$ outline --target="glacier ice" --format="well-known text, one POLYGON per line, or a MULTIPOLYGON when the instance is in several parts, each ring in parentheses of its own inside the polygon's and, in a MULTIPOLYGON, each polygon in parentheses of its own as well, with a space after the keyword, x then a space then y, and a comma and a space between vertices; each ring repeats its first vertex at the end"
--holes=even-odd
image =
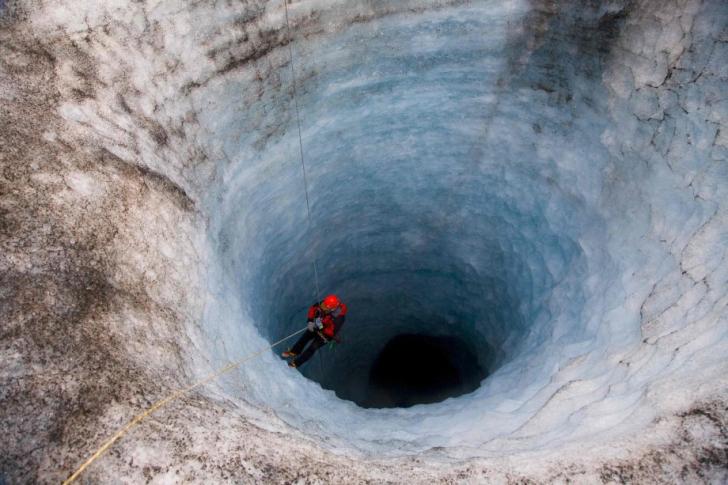
MULTIPOLYGON (((728 9, 720 0, 673 2, 373 2, 290 2, 290 39, 281 2, 114 2, 105 6, 69 1, 8 4, 4 36, 8 61, 0 65, 8 110, 29 91, 14 76, 25 68, 21 46, 39 44, 50 60, 37 77, 55 89, 37 105, 54 107, 52 121, 37 121, 39 137, 63 163, 45 172, 46 148, 33 152, 42 169, 27 184, 61 184, 48 195, 66 229, 54 238, 89 241, 83 221, 106 220, 113 231, 100 273, 106 289, 98 301, 119 298, 106 314, 87 313, 119 342, 82 351, 114 356, 110 363, 93 364, 111 376, 98 395, 120 388, 112 373, 130 362, 124 399, 98 400, 81 428, 67 427, 56 441, 12 423, 49 408, 8 407, 7 428, 28 443, 53 441, 40 457, 20 458, 25 445, 8 445, 1 477, 48 480, 67 473, 107 435, 150 401, 300 329, 307 306, 317 298, 312 264, 316 260, 322 293, 336 291, 350 306, 342 346, 323 350, 299 374, 270 351, 204 388, 187 407, 164 415, 164 434, 140 426, 102 466, 89 470, 99 481, 118 475, 164 481, 242 478, 278 481, 338 463, 326 480, 478 479, 486 470, 491 480, 620 479, 619 471, 657 452, 656 465, 634 478, 672 480, 689 465, 700 478, 725 476, 728 267, 726 83, 728 9), (370 370, 380 350, 397 335, 414 333, 454 338, 471 346, 487 376, 474 391, 431 404, 382 409, 356 406, 367 395, 370 370), (308 223, 293 97, 295 80, 312 213, 308 223), (194 466, 222 440, 217 457, 238 456, 236 465, 194 466), (233 433, 251 422, 257 437, 233 433), (198 452, 181 452, 169 443, 184 443, 198 452), (291 452, 313 460, 303 468, 291 452), (245 441, 245 454, 233 445, 245 441)), ((30 369, 85 369, 67 349, 54 349, 56 364, 22 360, 36 348, 6 345, 1 354, 8 365, 1 379, 31 387, 30 369)), ((54 269, 13 256, 7 264, 17 274, 54 269)), ((77 400, 88 387, 76 370, 62 387, 77 400)), ((54 404, 52 415, 64 424, 77 414, 54 404)), ((84 323, 78 332, 88 340, 93 325, 84 323)))
MULTIPOLYGON (((274 357, 242 369, 236 379, 256 383, 245 394, 269 406, 300 430, 343 438, 337 447, 354 446, 383 453, 420 451, 435 447, 468 447, 468 454, 488 455, 510 449, 537 448, 644 424, 656 416, 656 403, 640 399, 646 383, 672 365, 673 400, 679 395, 680 369, 671 358, 632 370, 631 363, 676 327, 689 334, 679 310, 655 335, 645 335, 645 325, 676 300, 657 303, 654 288, 681 270, 675 250, 714 216, 717 203, 670 190, 685 176, 677 177, 663 161, 655 168, 637 152, 624 156, 624 115, 606 77, 600 43, 612 40, 608 28, 580 47, 586 50, 554 67, 555 57, 574 50, 573 38, 554 39, 515 66, 504 65, 512 56, 508 29, 528 6, 485 4, 429 12, 412 21, 393 16, 349 28, 338 34, 294 46, 302 86, 298 89, 311 200, 312 230, 308 232, 293 120, 261 150, 255 147, 261 133, 244 129, 243 123, 226 123, 216 141, 231 160, 256 160, 227 169, 219 215, 210 229, 222 247, 218 254, 236 288, 222 300, 239 298, 250 306, 242 310, 253 331, 272 341, 299 328, 306 306, 316 298, 311 260, 317 259, 323 292, 336 291, 351 305, 344 344, 335 352, 323 352, 324 369, 312 362, 304 374, 345 395, 361 392, 376 354, 394 335, 409 332, 457 336, 493 358, 481 363, 491 374, 476 391, 459 399, 406 410, 363 410, 294 375, 274 357), (292 399, 290 385, 300 386, 304 399, 292 399), (388 430, 396 430, 397 448, 387 442, 388 430), (651 222, 670 217, 670 229, 651 222), (630 411, 610 419, 612 407, 630 411)), ((291 109, 290 98, 262 101, 259 110, 291 109)), ((252 351, 262 343, 246 335, 233 347, 252 351)), ((239 331, 238 312, 232 312, 230 330, 224 330, 227 343, 239 331)), ((704 331, 723 333, 713 312, 704 331)), ((227 320, 216 311, 209 321, 227 320)), ((206 116, 219 120, 220 114, 211 109, 206 116)), ((700 280, 686 273, 683 278, 694 283, 700 280)), ((690 301, 706 296, 704 288, 690 301)), ((716 350, 726 344, 717 337, 716 350)), ((711 144, 701 154, 707 160, 711 144)))

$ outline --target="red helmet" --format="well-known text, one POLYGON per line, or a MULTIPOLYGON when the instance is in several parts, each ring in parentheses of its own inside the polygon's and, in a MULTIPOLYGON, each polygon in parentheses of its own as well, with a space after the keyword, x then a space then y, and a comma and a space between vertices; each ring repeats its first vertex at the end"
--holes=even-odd
POLYGON ((324 307, 331 310, 336 309, 341 303, 339 299, 336 295, 331 294, 331 295, 326 296, 322 302, 324 307))

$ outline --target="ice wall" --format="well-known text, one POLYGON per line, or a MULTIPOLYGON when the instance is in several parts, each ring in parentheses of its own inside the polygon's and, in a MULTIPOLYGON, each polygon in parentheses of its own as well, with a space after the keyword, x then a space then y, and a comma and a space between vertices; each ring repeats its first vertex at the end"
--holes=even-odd
MULTIPOLYGON (((374 412, 354 407, 300 379, 275 360, 243 369, 241 379, 256 382, 263 401, 301 429, 345 438, 338 445, 393 452, 387 437, 396 429, 397 452, 466 445, 470 454, 490 455, 512 449, 536 449, 583 437, 598 437, 649 423, 669 403, 643 399, 645 385, 667 379, 675 389, 663 396, 667 400, 679 399, 682 364, 693 359, 689 350, 675 360, 649 356, 661 337, 677 327, 692 335, 684 314, 666 315, 665 330, 646 335, 643 326, 670 305, 652 292, 679 273, 680 260, 669 249, 676 239, 686 241, 715 214, 716 204, 681 191, 670 168, 646 170, 638 154, 620 154, 615 138, 625 126, 611 72, 603 72, 624 20, 618 7, 559 9, 539 44, 525 47, 507 29, 529 13, 532 5, 484 3, 422 13, 414 21, 393 14, 294 47, 301 83, 298 89, 311 195, 312 231, 308 233, 294 119, 261 150, 254 142, 260 135, 232 123, 233 136, 217 138, 230 159, 260 160, 260 165, 241 164, 229 173, 218 231, 225 247, 220 253, 230 279, 239 281, 237 292, 250 306, 250 321, 271 342, 301 327, 301 315, 314 297, 312 258, 317 257, 323 292, 336 291, 351 304, 352 315, 345 331, 348 344, 325 354, 324 385, 344 395, 360 392, 377 351, 394 335, 410 332, 456 335, 476 346, 492 374, 477 391, 460 399, 406 411, 374 412), (680 234, 669 235, 647 222, 661 213, 680 234), (300 386, 305 399, 291 399, 290 385, 300 386), (651 364, 633 370, 631 361, 644 359, 651 364), (665 371, 658 379, 652 366, 665 371)), ((721 312, 708 313, 705 340, 722 349, 725 328, 715 323, 721 312)), ((707 143, 697 156, 708 162, 715 147, 707 143)), ((316 379, 321 371, 315 361, 305 373, 316 379)), ((646 75, 653 66, 637 66, 634 76, 646 75)), ((669 353, 683 346, 675 335, 669 353)), ((725 362, 718 356, 715 379, 725 362)), ((258 110, 274 109, 266 99, 258 110)), ((289 98, 278 109, 291 110, 289 98)), ((704 137, 712 143, 715 129, 704 137)))
MULTIPOLYGON (((72 3, 10 4, 5 13, 3 83, 11 88, 2 99, 22 130, 6 125, 0 133, 15 146, 36 146, 25 192, 13 196, 53 222, 26 229, 39 249, 36 263, 22 259, 21 229, 7 232, 11 326, 2 355, 9 364, 2 379, 16 387, 3 396, 10 436, 24 436, 7 450, 2 473, 10 478, 52 480, 67 473, 104 437, 147 402, 301 328, 304 309, 316 298, 312 261, 318 264, 321 292, 337 291, 351 307, 342 345, 297 373, 269 352, 158 418, 161 425, 141 429, 89 473, 101 480, 116 476, 163 480, 292 479, 301 474, 326 480, 552 480, 580 476, 590 480, 718 478, 725 475, 726 311, 726 78, 728 9, 720 2, 485 2, 291 2, 291 36, 285 26, 283 3, 181 4, 174 2, 90 6, 72 3), (490 376, 470 395, 406 409, 365 410, 340 396, 360 396, 375 354, 396 334, 417 332, 455 337, 471 345, 490 376), (79 290, 61 297, 33 298, 27 274, 51 275, 68 265, 79 290), (16 396, 46 396, 52 382, 38 381, 30 368, 64 373, 61 402, 26 404, 16 396), (312 220, 307 222, 289 52, 293 52, 312 220), (62 327, 77 346, 50 345, 44 335, 62 327), (38 305, 54 317, 31 327, 38 305)), ((9 160, 21 160, 19 152, 3 149, 9 160)))

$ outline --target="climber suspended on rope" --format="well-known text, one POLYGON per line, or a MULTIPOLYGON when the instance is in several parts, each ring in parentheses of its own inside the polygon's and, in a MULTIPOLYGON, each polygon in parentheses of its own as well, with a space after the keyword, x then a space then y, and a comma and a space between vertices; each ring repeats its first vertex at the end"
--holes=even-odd
POLYGON ((339 341, 337 336, 343 325, 347 311, 347 307, 337 296, 332 294, 325 297, 322 301, 315 303, 309 308, 307 329, 292 348, 282 353, 283 358, 294 358, 287 364, 293 368, 298 367, 305 363, 318 349, 330 341, 339 341), (308 348, 304 349, 309 342, 308 348))

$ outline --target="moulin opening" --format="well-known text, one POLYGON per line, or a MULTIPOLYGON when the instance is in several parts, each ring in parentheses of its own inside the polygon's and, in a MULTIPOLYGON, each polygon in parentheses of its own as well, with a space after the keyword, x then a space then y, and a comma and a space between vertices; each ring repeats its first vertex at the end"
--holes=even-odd
POLYGON ((476 389, 487 374, 480 366, 474 353, 462 339, 448 336, 435 336, 416 334, 400 334, 391 339, 378 354, 370 370, 368 384, 369 392, 367 398, 362 402, 356 403, 364 407, 380 408, 385 407, 408 407, 418 404, 428 404, 469 393, 476 389))
MULTIPOLYGON (((256 333, 272 343, 305 327, 307 307, 331 292, 339 295, 350 309, 338 345, 321 347, 309 361, 291 371, 283 360, 265 368, 274 384, 252 372, 247 377, 260 384, 260 401, 287 409, 290 404, 307 416, 309 399, 332 400, 325 408, 348 414, 354 406, 379 408, 441 402, 449 397, 476 395, 483 399, 507 394, 513 386, 499 385, 510 376, 523 383, 545 378, 552 366, 524 364, 535 358, 562 358, 546 352, 551 342, 578 343, 593 337, 597 327, 582 314, 600 282, 580 283, 594 266, 605 279, 604 224, 580 190, 592 182, 567 169, 577 157, 562 158, 562 152, 532 142, 560 134, 562 118, 538 118, 539 133, 534 139, 533 118, 520 116, 531 111, 533 99, 512 98, 503 90, 496 106, 484 106, 483 86, 498 86, 498 63, 472 62, 490 58, 495 52, 482 51, 483 37, 459 28, 453 35, 466 35, 458 45, 472 45, 472 53, 447 66, 447 83, 433 73, 433 63, 407 65, 409 75, 401 78, 402 65, 388 57, 353 66, 360 70, 329 70, 323 58, 303 50, 296 63, 302 71, 318 73, 296 84, 297 75, 288 74, 284 86, 296 87, 297 99, 271 93, 286 120, 262 150, 240 152, 221 202, 225 212, 218 222, 220 255, 241 306, 235 321, 248 320, 256 333), (371 86, 356 84, 362 72, 389 73, 394 80, 391 88, 401 106, 393 110, 390 97, 363 96, 371 86), (436 358, 419 361, 420 369, 407 370, 414 358, 401 357, 425 347, 436 358), (514 105, 516 117, 496 110, 505 99, 514 105), (304 123, 299 126, 296 105, 302 110, 304 123), (458 120, 456 124, 440 125, 438 119, 458 120), (483 118, 484 108, 492 109, 493 117, 483 118), (470 356, 452 363, 453 355, 470 356)), ((359 59, 371 48, 353 37, 348 45, 359 59)), ((591 134, 581 124, 569 133, 591 134)), ((402 34, 391 30, 389 40, 399 40, 402 34)), ((289 51, 279 53, 290 67, 289 51)), ((324 418, 337 425, 337 415, 324 418)))

